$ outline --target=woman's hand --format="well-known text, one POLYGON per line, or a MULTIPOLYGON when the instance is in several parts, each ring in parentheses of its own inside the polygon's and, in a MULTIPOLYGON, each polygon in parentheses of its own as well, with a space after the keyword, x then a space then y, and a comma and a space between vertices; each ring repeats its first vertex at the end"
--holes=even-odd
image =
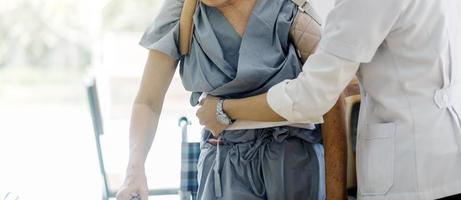
POLYGON ((218 100, 218 98, 212 96, 208 96, 200 102, 201 107, 197 110, 196 115, 199 119, 200 124, 204 126, 211 131, 214 136, 217 137, 229 126, 221 124, 217 119, 216 113, 216 109, 218 100))
POLYGON ((117 193, 116 198, 118 200, 131 200, 132 198, 137 196, 139 199, 144 200, 148 200, 148 191, 147 180, 145 174, 142 170, 128 170, 124 182, 117 193))

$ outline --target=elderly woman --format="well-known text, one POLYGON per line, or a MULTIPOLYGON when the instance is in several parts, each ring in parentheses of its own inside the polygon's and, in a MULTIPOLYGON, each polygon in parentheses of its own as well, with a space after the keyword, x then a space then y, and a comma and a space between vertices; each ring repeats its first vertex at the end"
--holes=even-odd
MULTIPOLYGON (((293 79, 300 73, 301 69, 295 48, 289 39, 289 30, 298 7, 289 0, 202 0, 193 17, 195 26, 190 53, 185 56, 180 55, 178 48, 179 21, 183 0, 165 0, 159 15, 145 33, 139 44, 150 50, 141 85, 133 107, 130 135, 130 156, 125 181, 117 196, 117 200, 127 200, 136 195, 147 200, 147 188, 144 163, 154 137, 165 95, 179 60, 180 74, 185 88, 192 93, 190 100, 193 106, 198 105, 200 96, 204 93, 223 98, 240 98, 264 93, 272 86, 286 79, 293 79)), ((287 200, 308 199, 314 200, 325 199, 324 163, 322 138, 318 127, 312 124, 295 124, 288 122, 269 122, 236 121, 225 130, 219 133, 213 133, 206 129, 202 131, 201 151, 198 167, 198 199, 252 200, 261 199, 287 200)))

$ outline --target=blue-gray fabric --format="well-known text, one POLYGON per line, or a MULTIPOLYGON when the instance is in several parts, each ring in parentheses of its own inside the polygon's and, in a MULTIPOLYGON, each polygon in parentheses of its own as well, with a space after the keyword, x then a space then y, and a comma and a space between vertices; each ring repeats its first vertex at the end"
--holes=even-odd
MULTIPOLYGON (((294 47, 289 40, 289 29, 297 10, 295 5, 287 0, 277 0, 273 1, 263 0, 258 0, 250 17, 245 34, 241 39, 226 19, 216 9, 200 4, 194 17, 195 27, 190 55, 183 58, 180 67, 180 71, 184 86, 187 90, 195 92, 206 92, 214 96, 221 96, 227 98, 240 98, 264 93, 272 86, 286 79, 295 78, 300 71, 300 64, 294 47), (219 27, 211 28, 219 23, 219 27), (217 38, 223 36, 222 40, 217 38)), ((190 100, 193 105, 197 104, 198 95, 194 94, 190 100)))
MULTIPOLYGON (((142 37, 140 44, 146 48, 158 50, 180 60, 180 73, 185 89, 192 92, 191 104, 196 105, 201 92, 226 98, 240 98, 264 93, 272 86, 286 79, 294 79, 300 72, 300 64, 294 47, 289 40, 289 29, 297 11, 296 6, 289 0, 257 0, 243 37, 239 35, 218 9, 200 3, 194 16, 195 29, 193 35, 191 51, 187 56, 180 56, 178 49, 179 18, 183 0, 166 0, 159 15, 142 37)), ((202 148, 198 166, 199 176, 199 184, 198 199, 319 199, 319 191, 325 190, 319 172, 320 168, 319 161, 323 156, 318 158, 313 146, 321 141, 321 137, 318 131, 291 127, 275 127, 273 128, 225 131, 221 137, 225 144, 214 147, 205 141, 211 136, 207 130, 203 132, 202 148)))
POLYGON ((224 131, 220 138, 224 144, 214 146, 205 141, 213 136, 208 130, 204 130, 201 145, 201 152, 198 163, 198 177, 199 185, 197 199, 204 200, 224 199, 229 200, 241 199, 250 200, 301 200, 311 200, 324 199, 324 195, 319 192, 323 189, 319 185, 319 170, 318 159, 316 151, 313 147, 320 144, 312 144, 317 142, 320 134, 319 129, 310 130, 285 126, 271 128, 257 129, 224 131))

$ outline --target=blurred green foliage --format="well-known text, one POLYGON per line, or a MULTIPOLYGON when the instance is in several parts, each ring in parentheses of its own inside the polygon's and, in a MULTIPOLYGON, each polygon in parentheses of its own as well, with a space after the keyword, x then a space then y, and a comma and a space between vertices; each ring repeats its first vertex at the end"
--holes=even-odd
POLYGON ((0 0, 0 68, 10 66, 24 66, 42 68, 74 68, 81 69, 90 65, 97 45, 106 32, 141 32, 153 18, 156 10, 161 0, 81 0, 77 1, 73 0, 0 0))
MULTIPOLYGON (((103 31, 115 31, 134 32, 138 32, 143 31, 146 27, 153 19, 156 15, 157 11, 163 0, 138 0, 134 1, 122 0, 110 0, 105 6, 103 10, 103 31)), ((167 1, 172 1, 170 0, 164 0, 167 1)))

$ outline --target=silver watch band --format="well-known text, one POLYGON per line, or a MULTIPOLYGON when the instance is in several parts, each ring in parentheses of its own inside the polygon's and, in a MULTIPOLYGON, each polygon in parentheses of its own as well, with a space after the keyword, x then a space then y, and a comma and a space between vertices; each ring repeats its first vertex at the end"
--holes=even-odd
POLYGON ((231 125, 232 123, 232 121, 229 116, 225 113, 223 109, 224 99, 220 98, 217 103, 216 109, 216 113, 217 121, 224 125, 231 125))

